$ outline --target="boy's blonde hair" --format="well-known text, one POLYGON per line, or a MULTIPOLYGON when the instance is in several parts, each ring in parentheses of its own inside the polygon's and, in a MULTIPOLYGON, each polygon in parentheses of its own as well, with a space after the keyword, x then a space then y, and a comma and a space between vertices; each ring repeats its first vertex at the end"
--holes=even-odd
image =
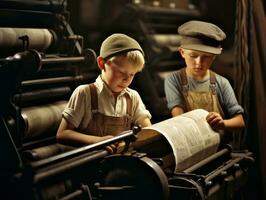
POLYGON ((144 67, 145 61, 143 54, 138 50, 134 50, 132 51, 127 51, 129 52, 119 54, 114 56, 109 59, 108 60, 117 64, 118 64, 118 59, 121 57, 126 57, 126 58, 128 61, 129 62, 137 68, 139 67, 141 71, 144 67))

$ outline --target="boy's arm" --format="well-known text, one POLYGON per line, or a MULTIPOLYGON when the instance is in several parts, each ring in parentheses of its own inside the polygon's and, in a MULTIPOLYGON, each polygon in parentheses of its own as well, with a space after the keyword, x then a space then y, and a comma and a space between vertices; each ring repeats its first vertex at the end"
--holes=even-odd
POLYGON ((207 116, 206 119, 207 121, 213 129, 220 130, 231 130, 243 128, 245 125, 245 123, 242 114, 237 114, 231 118, 229 119, 223 119, 219 113, 214 112, 210 112, 207 116))
POLYGON ((184 112, 183 108, 179 107, 180 106, 175 106, 175 107, 171 109, 171 113, 172 117, 173 117, 183 114, 184 112))
POLYGON ((139 120, 138 120, 137 124, 141 126, 141 127, 145 127, 150 126, 152 125, 150 119, 148 117, 144 117, 142 118, 139 120))
POLYGON ((246 125, 245 124, 242 114, 238 114, 236 115, 230 119, 228 119, 224 120, 225 125, 225 129, 237 129, 242 128, 246 125))

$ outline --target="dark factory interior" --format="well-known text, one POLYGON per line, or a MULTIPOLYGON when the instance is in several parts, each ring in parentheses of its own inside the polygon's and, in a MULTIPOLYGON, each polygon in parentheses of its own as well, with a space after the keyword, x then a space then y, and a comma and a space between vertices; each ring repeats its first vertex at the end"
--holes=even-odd
POLYGON ((0 112, 0 199, 55 200, 100 200, 119 199, 128 200, 132 199, 185 200, 241 200, 266 199, 266 130, 264 122, 266 110, 266 72, 266 19, 265 15, 266 3, 262 0, 222 0, 218 1, 208 0, 0 0, 0 85, 1 89, 0 112), (182 68, 186 64, 177 50, 181 40, 177 30, 180 25, 191 20, 200 20, 218 25, 226 34, 226 39, 222 43, 223 52, 214 60, 211 70, 229 79, 238 101, 244 110, 245 127, 232 133, 229 141, 222 144, 214 152, 208 147, 186 158, 183 167, 177 168, 178 147, 176 150, 160 128, 169 123, 175 123, 168 108, 164 85, 165 78, 170 74, 182 68), (135 126, 109 139, 83 146, 70 145, 57 140, 56 134, 62 118, 62 114, 72 94, 78 86, 93 83, 101 72, 97 64, 101 43, 113 33, 123 33, 135 39, 143 49, 145 56, 145 66, 141 72, 137 73, 129 87, 137 91, 151 116, 152 129, 135 126), (125 145, 121 152, 111 153, 105 147, 123 141, 125 145))

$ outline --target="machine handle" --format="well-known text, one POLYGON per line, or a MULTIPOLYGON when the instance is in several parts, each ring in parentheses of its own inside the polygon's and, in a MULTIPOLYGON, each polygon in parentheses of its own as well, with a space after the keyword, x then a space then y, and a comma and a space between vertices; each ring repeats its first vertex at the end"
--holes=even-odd
POLYGON ((119 135, 109 139, 93 144, 78 148, 49 158, 38 161, 37 161, 30 163, 31 168, 38 169, 57 162, 75 157, 85 153, 90 152, 94 150, 102 148, 106 146, 122 140, 129 140, 130 138, 134 141, 136 138, 137 131, 139 131, 139 129, 132 128, 134 129, 132 130, 124 131, 119 135))

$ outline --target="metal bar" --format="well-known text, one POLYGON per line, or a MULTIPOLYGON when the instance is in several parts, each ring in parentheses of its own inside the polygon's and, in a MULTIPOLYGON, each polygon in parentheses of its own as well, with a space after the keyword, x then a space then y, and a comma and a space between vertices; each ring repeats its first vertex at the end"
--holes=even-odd
POLYGON ((81 190, 77 190, 59 199, 60 200, 67 200, 76 199, 77 197, 81 197, 83 193, 83 191, 81 190))
POLYGON ((73 158, 71 159, 66 158, 64 159, 68 159, 54 165, 50 165, 45 168, 42 169, 34 175, 33 180, 34 184, 38 183, 58 174, 60 174, 67 171, 79 167, 77 166, 82 166, 83 164, 91 162, 102 158, 110 154, 108 152, 107 150, 100 150, 97 152, 89 152, 86 154, 81 155, 73 158))
POLYGON ((85 57, 81 56, 83 57, 62 57, 48 58, 44 58, 41 60, 42 64, 49 64, 60 63, 64 62, 73 63, 85 62, 85 57))
POLYGON ((56 87, 54 88, 47 89, 43 89, 27 92, 23 93, 14 95, 14 101, 19 104, 31 101, 43 99, 60 97, 68 95, 71 93, 71 88, 69 87, 56 87))
POLYGON ((206 176, 205 181, 205 182, 209 182, 210 181, 216 177, 222 174, 224 173, 222 172, 224 172, 233 166, 241 160, 244 158, 242 157, 237 157, 239 158, 230 159, 224 166, 220 166, 219 168, 208 175, 206 176))
POLYGON ((131 130, 123 132, 119 135, 109 139, 93 144, 82 147, 69 151, 65 153, 61 154, 45 159, 38 161, 33 162, 30 164, 32 168, 36 168, 35 169, 43 167, 49 165, 47 164, 51 165, 53 163, 64 160, 72 158, 77 156, 91 151, 94 150, 102 148, 110 144, 135 136, 135 132, 131 130))
POLYGON ((184 169, 184 173, 190 173, 196 170, 210 162, 218 158, 223 155, 224 155, 229 152, 229 149, 226 149, 226 148, 212 155, 205 159, 190 167, 185 170, 184 169))
POLYGON ((24 141, 21 148, 18 148, 20 152, 24 151, 24 150, 36 148, 42 146, 48 145, 56 142, 56 140, 55 136, 50 136, 52 137, 45 137, 47 138, 31 141, 33 140, 28 141, 24 141))
POLYGON ((82 196, 84 193, 81 189, 77 190, 57 200, 66 200, 77 199, 77 198, 82 196))
MULTIPOLYGON (((64 20, 62 21, 67 31, 70 36, 75 35, 72 29, 67 21, 64 20)), ((82 54, 83 52, 83 46, 80 45, 79 41, 76 41, 75 44, 75 46, 79 54, 82 54)))
POLYGON ((52 78, 38 79, 34 80, 30 80, 24 81, 22 82, 22 86, 27 86, 38 85, 42 85, 58 83, 66 83, 76 81, 84 80, 86 76, 82 75, 77 75, 79 76, 68 76, 52 78))
POLYGON ((58 1, 53 0, 51 1, 14 1, 8 0, 10 1, 0 1, 0 7, 2 8, 9 9, 24 10, 28 10, 48 11, 53 12, 58 11, 62 11, 64 7, 62 3, 58 1))

